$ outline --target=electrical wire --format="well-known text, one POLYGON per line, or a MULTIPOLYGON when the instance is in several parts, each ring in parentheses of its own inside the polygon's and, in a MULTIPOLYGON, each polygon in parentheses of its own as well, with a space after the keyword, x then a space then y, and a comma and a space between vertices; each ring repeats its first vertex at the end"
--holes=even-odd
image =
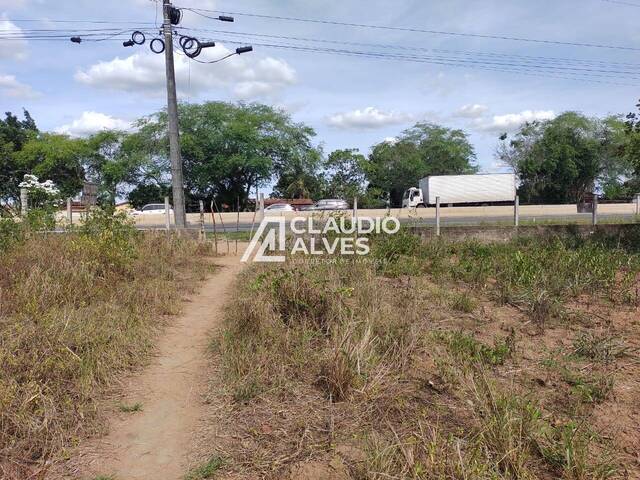
POLYGON ((554 40, 536 39, 503 35, 479 34, 474 33, 443 31, 406 27, 387 26, 370 24, 366 24, 328 20, 259 14, 243 12, 234 12, 180 7, 184 10, 190 11, 198 15, 211 19, 217 19, 205 13, 212 13, 236 16, 242 16, 273 20, 300 22, 351 27, 373 29, 419 33, 452 36, 514 41, 567 46, 623 50, 632 51, 640 51, 639 47, 577 42, 567 42, 554 40))
POLYGON ((253 37, 260 37, 272 39, 302 41, 306 42, 321 43, 356 46, 360 47, 373 48, 395 49, 405 51, 419 51, 450 54, 465 56, 481 57, 514 59, 525 63, 529 63, 534 61, 554 64, 557 63, 563 64, 572 63, 580 65, 625 67, 640 69, 640 64, 636 63, 603 61, 599 60, 558 57, 531 56, 525 55, 506 53, 441 49, 433 49, 420 47, 373 43, 354 42, 314 38, 288 36, 220 30, 212 30, 193 28, 182 28, 191 31, 238 36, 253 37))
POLYGON ((149 25, 154 25, 154 22, 123 21, 111 20, 108 21, 104 20, 54 20, 46 19, 48 20, 36 19, 11 19, 11 23, 28 23, 32 22, 39 23, 39 22, 46 23, 63 23, 80 24, 84 23, 89 24, 105 24, 138 25, 142 24, 149 25))
MULTIPOLYGON (((600 80, 591 78, 596 75, 588 75, 580 73, 562 72, 562 75, 558 75, 553 72, 542 72, 538 69, 527 67, 508 68, 484 64, 470 65, 466 64, 462 64, 457 60, 430 60, 417 57, 412 57, 393 55, 388 55, 372 52, 362 52, 346 50, 299 46, 300 45, 258 43, 254 43, 254 46, 260 46, 268 48, 272 48, 338 55, 342 55, 387 60, 405 61, 417 63, 449 66, 519 74, 547 78, 555 78, 569 80, 579 80, 594 83, 622 86, 631 86, 635 87, 640 86, 640 83, 630 83, 614 82, 606 80, 600 80)), ((220 41, 232 44, 241 44, 245 43, 232 39, 222 39, 221 37, 220 41)), ((606 78, 619 78, 618 76, 614 76, 606 78)), ((626 79, 634 80, 637 78, 627 78, 626 79)))
POLYGON ((628 2, 620 0, 601 0, 601 1, 609 3, 617 4, 626 6, 630 6, 638 8, 640 8, 640 4, 628 2))
MULTIPOLYGON (((510 61, 506 61, 466 58, 458 58, 439 54, 435 55, 427 55, 388 53, 368 51, 340 49, 294 44, 285 44, 285 46, 294 47, 301 49, 308 49, 308 51, 324 51, 328 53, 350 53, 360 55, 368 55, 377 57, 397 59, 423 60, 433 62, 453 62, 463 65, 467 65, 471 66, 478 65, 514 68, 530 68, 543 71, 547 71, 563 73, 576 73, 587 74, 594 77, 613 78, 621 78, 636 80, 640 80, 636 71, 618 70, 613 70, 601 68, 585 68, 577 66, 563 66, 555 64, 547 65, 539 63, 535 64, 510 61)), ((246 43, 253 42, 253 40, 245 40, 239 41, 235 43, 246 43)), ((261 44, 263 45, 274 46, 274 44, 261 44)))

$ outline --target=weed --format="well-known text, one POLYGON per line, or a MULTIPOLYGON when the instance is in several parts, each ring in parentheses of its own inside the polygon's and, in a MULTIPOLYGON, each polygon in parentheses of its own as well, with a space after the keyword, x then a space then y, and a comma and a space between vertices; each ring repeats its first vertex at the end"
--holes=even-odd
POLYGON ((441 332, 434 333, 436 339, 444 343, 452 354, 463 362, 477 362, 490 365, 502 365, 511 354, 514 346, 514 337, 510 336, 502 340, 495 340, 494 345, 489 346, 478 341, 475 338, 460 331, 450 332, 441 332))
POLYGON ((586 358, 603 362, 609 362, 617 358, 624 356, 629 350, 625 343, 620 339, 609 335, 599 334, 591 332, 583 332, 576 337, 573 344, 575 355, 586 358))
POLYGON ((471 313, 477 308, 477 304, 475 300, 465 292, 461 292, 452 294, 451 299, 451 306, 454 310, 465 313, 471 313))
POLYGON ((130 405, 126 404, 119 404, 118 407, 121 412, 126 413, 141 412, 143 409, 143 404, 138 402, 135 403, 130 405))
POLYGON ((606 400, 614 385, 614 377, 611 375, 594 375, 588 376, 572 372, 566 366, 562 371, 563 380, 569 384, 582 401, 586 403, 600 403, 606 400))
POLYGON ((218 456, 213 456, 204 464, 191 470, 190 472, 185 475, 184 480, 198 480, 213 479, 216 473, 220 470, 224 464, 224 460, 218 456))
POLYGON ((539 453, 547 463, 563 473, 563 478, 574 480, 584 480, 591 479, 604 480, 614 476, 619 469, 608 453, 594 457, 589 449, 596 440, 596 437, 583 422, 579 424, 574 421, 568 423, 547 427, 539 438, 538 443, 539 453))

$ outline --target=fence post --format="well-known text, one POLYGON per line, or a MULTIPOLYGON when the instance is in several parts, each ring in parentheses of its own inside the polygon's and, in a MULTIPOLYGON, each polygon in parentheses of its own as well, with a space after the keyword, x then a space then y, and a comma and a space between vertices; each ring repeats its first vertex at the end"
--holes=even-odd
POLYGON ((595 226, 598 224, 598 195, 594 193, 592 203, 592 225, 595 226))
POLYGON ((640 193, 637 193, 635 197, 635 214, 639 216, 640 216, 640 193))
POLYGON ((354 197, 353 210, 353 218, 355 223, 357 224, 358 218, 358 197, 354 197))
POLYGON ((438 195, 436 198, 436 236, 439 237, 441 233, 440 223, 441 217, 440 219, 441 211, 441 207, 440 198, 438 195))
POLYGON ((205 225, 204 208, 204 204, 202 200, 199 201, 200 219, 200 239, 201 241, 205 241, 206 237, 205 230, 205 225))
POLYGON ((260 193, 259 198, 259 205, 260 217, 261 221, 264 219, 265 215, 265 210, 264 193, 260 193))
POLYGON ((25 218, 28 212, 28 191, 25 187, 20 189, 21 211, 21 216, 25 218))
POLYGON ((171 228, 171 222, 170 209, 169 198, 167 195, 164 200, 165 208, 165 215, 166 231, 169 232, 171 228))
POLYGON ((514 224, 517 229, 519 226, 520 206, 519 197, 520 196, 516 195, 514 203, 514 224))
POLYGON ((68 224, 71 226, 73 223, 73 215, 72 204, 72 200, 73 199, 69 198, 67 200, 67 216, 68 224))

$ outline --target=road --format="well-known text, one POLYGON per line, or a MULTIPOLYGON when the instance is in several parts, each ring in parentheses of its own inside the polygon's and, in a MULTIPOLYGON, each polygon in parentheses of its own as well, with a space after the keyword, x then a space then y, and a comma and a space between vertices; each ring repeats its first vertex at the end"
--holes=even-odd
MULTIPOLYGON (((454 226, 495 225, 502 226, 513 225, 513 216, 502 216, 496 215, 487 217, 469 216, 443 217, 441 221, 441 227, 454 226)), ((571 224, 576 223, 589 224, 592 218, 592 214, 556 215, 524 215, 520 217, 520 225, 543 224, 571 224)), ((243 221, 236 223, 226 223, 224 229, 218 221, 215 229, 216 233, 244 232, 256 231, 260 221, 254 223, 243 221)), ((602 214, 598 216, 598 221, 602 223, 625 222, 632 222, 638 217, 633 214, 602 214)), ((435 218, 399 218, 402 225, 433 227, 436 222, 435 218)), ((165 223, 146 223, 137 226, 143 230, 165 229, 165 223)), ((188 229, 200 230, 200 223, 189 222, 188 229)), ((205 232, 214 232, 214 227, 212 223, 205 223, 205 232)))

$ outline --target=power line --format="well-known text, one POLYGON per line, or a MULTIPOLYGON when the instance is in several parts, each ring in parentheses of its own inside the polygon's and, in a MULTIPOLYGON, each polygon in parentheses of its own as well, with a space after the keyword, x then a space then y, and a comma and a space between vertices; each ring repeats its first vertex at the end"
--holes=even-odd
POLYGON ((63 23, 80 24, 84 23, 91 24, 111 24, 134 25, 138 25, 142 24, 149 25, 154 25, 153 22, 125 21, 113 20, 106 21, 106 20, 56 20, 45 19, 47 20, 39 19, 11 19, 11 23, 28 23, 32 22, 41 23, 63 23))
MULTIPOLYGON (((569 80, 579 80, 594 83, 622 86, 632 86, 636 87, 640 84, 615 82, 595 79, 594 76, 609 78, 621 78, 618 76, 613 76, 566 72, 561 71, 562 75, 558 75, 553 72, 546 72, 536 68, 525 66, 517 66, 513 67, 494 65, 486 63, 480 63, 473 65, 462 63, 456 59, 431 60, 426 58, 357 51, 314 47, 286 44, 254 43, 254 45, 269 48, 286 49, 290 50, 351 56, 385 60, 406 61, 416 63, 432 64, 483 70, 513 73, 546 78, 555 78, 569 80)), ((232 39, 219 39, 230 44, 240 44, 245 43, 232 39)), ((631 80, 640 80, 638 77, 622 77, 631 80)))
POLYGON ((628 2, 620 0, 601 0, 601 1, 609 3, 617 4, 627 6, 635 7, 640 8, 640 4, 628 2))
MULTIPOLYGON (((525 67, 542 71, 557 71, 562 73, 573 72, 597 77, 614 78, 622 77, 627 79, 640 80, 636 72, 622 69, 614 70, 610 68, 600 68, 603 66, 590 67, 586 65, 561 65, 556 63, 548 64, 530 59, 525 61, 517 59, 499 58, 480 59, 473 57, 458 58, 439 53, 428 55, 417 55, 413 49, 410 53, 390 53, 366 51, 359 51, 294 44, 288 43, 281 46, 309 49, 307 51, 322 51, 328 53, 351 53, 361 55, 368 55, 377 57, 399 59, 418 59, 433 62, 454 62, 460 65, 467 65, 471 66, 478 65, 515 68, 525 67)), ((275 44, 261 44, 273 47, 275 44)), ((287 37, 277 36, 281 38, 287 37)))
POLYGON ((211 30, 192 28, 183 28, 190 31, 239 36, 259 37, 282 40, 288 40, 356 46, 360 47, 375 48, 393 49, 405 51, 420 51, 451 54, 465 56, 514 59, 528 63, 534 61, 548 63, 558 63, 562 64, 571 63, 582 65, 603 66, 640 68, 640 64, 636 63, 604 61, 600 60, 559 57, 534 56, 506 53, 441 49, 435 49, 413 46, 410 47, 401 45, 355 42, 303 37, 241 32, 237 32, 222 30, 211 30))
POLYGON ((243 16, 266 19, 320 24, 373 29, 419 33, 464 37, 514 41, 544 44, 561 45, 565 46, 610 49, 633 51, 640 51, 640 48, 636 47, 590 43, 576 42, 567 42, 554 40, 536 39, 503 35, 480 34, 472 33, 432 30, 408 27, 387 26, 370 24, 363 24, 350 22, 282 16, 259 14, 243 12, 231 12, 216 10, 210 10, 194 8, 181 8, 204 17, 213 19, 215 18, 205 14, 212 13, 237 16, 243 16))

